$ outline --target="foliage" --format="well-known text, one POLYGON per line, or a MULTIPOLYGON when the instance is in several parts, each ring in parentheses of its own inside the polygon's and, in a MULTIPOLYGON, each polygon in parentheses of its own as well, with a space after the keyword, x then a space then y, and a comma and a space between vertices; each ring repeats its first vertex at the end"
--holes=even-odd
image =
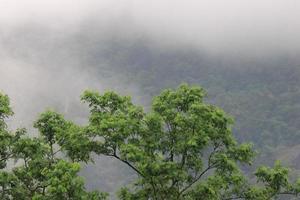
POLYGON ((1 199, 32 199, 36 200, 83 199, 105 199, 107 194, 99 192, 89 192, 85 190, 83 179, 77 175, 80 169, 80 161, 88 162, 92 160, 92 154, 111 157, 125 164, 136 173, 138 178, 133 184, 122 188, 119 192, 119 198, 125 200, 137 200, 141 199, 150 200, 178 199, 193 200, 228 200, 233 199, 256 200, 265 200, 274 199, 282 195, 297 196, 300 192, 300 181, 292 184, 289 180, 289 170, 277 162, 273 168, 262 166, 254 174, 258 184, 247 178, 240 169, 240 165, 250 165, 255 155, 251 144, 245 143, 239 144, 233 136, 231 129, 234 121, 223 111, 217 107, 206 103, 204 100, 206 93, 201 87, 182 84, 175 90, 169 89, 164 91, 153 99, 152 107, 149 112, 144 112, 143 108, 133 104, 130 97, 121 96, 113 92, 107 92, 102 95, 92 91, 85 91, 81 99, 88 104, 90 109, 89 123, 85 126, 79 126, 64 119, 62 115, 52 111, 43 112, 33 126, 40 132, 40 137, 32 138, 25 136, 27 130, 21 129, 13 134, 8 130, 4 120, 12 114, 7 96, 0 96, 1 134, 1 151, 2 169, 0 173, 0 185, 1 199), (6 164, 12 159, 16 160, 16 165, 10 170, 5 169, 6 164))
POLYGON ((281 193, 298 194, 295 186, 281 182, 287 179, 286 170, 277 165, 271 174, 263 173, 262 167, 257 171, 256 176, 265 186, 263 187, 251 186, 239 168, 239 164, 250 164, 255 154, 251 144, 243 144, 239 145, 233 137, 231 130, 233 120, 217 107, 207 104, 203 100, 205 93, 201 87, 192 87, 183 83, 177 90, 166 90, 153 99, 152 109, 149 113, 145 113, 142 108, 133 104, 129 97, 122 97, 113 92, 108 92, 102 95, 91 91, 86 91, 82 97, 83 101, 88 103, 91 113, 89 125, 85 127, 87 135, 95 145, 92 150, 95 154, 110 156, 124 163, 137 173, 139 177, 132 187, 123 188, 119 195, 121 199, 228 199, 236 198, 249 199, 269 199, 275 197, 281 193), (275 175, 278 171, 282 177, 274 179, 266 177, 275 175), (277 188, 270 187, 273 183, 277 188))
POLYGON ((10 144, 14 141, 14 137, 11 135, 7 129, 7 127, 4 120, 13 114, 13 113, 9 105, 9 100, 8 96, 4 95, 3 96, 0 92, 0 169, 2 169, 6 167, 6 164, 7 160, 11 157, 10 144))
POLYGON ((87 192, 84 186, 84 182, 82 178, 77 175, 80 169, 80 164, 62 159, 63 155, 62 151, 66 134, 72 125, 72 123, 65 121, 62 116, 52 111, 48 111, 42 114, 36 122, 34 126, 39 129, 41 137, 37 138, 30 138, 25 135, 27 130, 21 129, 14 134, 10 133, 6 128, 4 119, 12 114, 7 96, 0 95, 0 114, 2 122, 1 130, 1 160, 0 183, 0 192, 1 199, 20 199, 24 200, 28 199, 41 200, 58 200, 63 199, 98 200, 106 198, 106 194, 98 192, 87 192), (11 158, 15 160, 15 165, 12 170, 4 169, 11 158))
MULTIPOLYGON (((235 136, 241 141, 252 141, 258 147, 264 151, 271 147, 276 147, 279 145, 284 145, 289 148, 292 145, 296 145, 300 143, 299 134, 300 107, 299 103, 300 91, 300 71, 298 58, 286 55, 273 55, 271 56, 261 55, 257 57, 248 57, 248 55, 217 55, 189 47, 187 48, 180 46, 180 48, 173 47, 167 49, 156 46, 150 42, 139 41, 134 44, 127 44, 130 46, 115 48, 119 58, 113 58, 103 57, 103 59, 111 61, 108 66, 113 66, 114 70, 125 77, 129 84, 137 85, 141 94, 139 98, 148 103, 151 97, 158 94, 162 88, 169 87, 175 87, 183 81, 194 84, 199 84, 203 86, 207 89, 209 96, 209 101, 216 105, 220 106, 227 112, 234 116, 236 120, 236 125, 234 129, 235 136)), ((98 68, 100 77, 103 70, 100 66, 93 67, 98 68)))

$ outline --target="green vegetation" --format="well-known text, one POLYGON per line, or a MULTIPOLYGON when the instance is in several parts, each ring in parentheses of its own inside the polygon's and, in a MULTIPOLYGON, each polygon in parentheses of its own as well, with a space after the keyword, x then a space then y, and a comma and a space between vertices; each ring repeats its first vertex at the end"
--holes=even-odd
POLYGON ((9 102, 8 97, 0 94, 0 157, 1 161, 0 176, 0 196, 1 200, 7 200, 11 199, 22 200, 32 199, 37 200, 57 200, 66 199, 93 200, 105 199, 106 194, 98 192, 89 192, 85 191, 83 179, 77 175, 80 169, 80 164, 75 162, 69 162, 68 159, 64 159, 59 155, 62 151, 64 143, 68 135, 66 131, 72 129, 72 124, 65 121, 61 115, 53 112, 44 112, 36 122, 34 126, 40 130, 40 137, 36 138, 30 138, 26 136, 26 130, 21 129, 13 133, 8 131, 4 120, 12 114, 11 108, 9 106, 9 102), (14 166, 11 170, 6 168, 10 161, 15 161, 14 166))
MULTIPOLYGON (((118 53, 124 55, 122 61, 113 58, 109 65, 119 69, 118 74, 124 74, 124 77, 128 77, 128 83, 138 85, 142 94, 139 98, 143 102, 147 102, 146 106, 150 105, 149 99, 158 94, 162 88, 175 87, 183 81, 192 84, 201 85, 206 88, 208 95, 208 101, 213 104, 219 106, 235 118, 236 122, 232 132, 239 142, 251 141, 259 151, 258 159, 260 163, 271 165, 277 159, 281 158, 281 152, 286 151, 299 152, 300 136, 300 74, 299 59, 288 55, 278 55, 266 56, 262 55, 258 58, 253 58, 241 55, 236 55, 231 57, 227 55, 221 56, 208 54, 188 48, 176 49, 162 49, 145 45, 146 47, 137 44, 125 48, 131 50, 127 54, 120 48, 118 53)), ((284 163, 296 169, 300 169, 300 155, 298 158, 286 160, 284 163)))
POLYGON ((84 126, 80 126, 64 119, 62 115, 49 111, 43 112, 33 126, 39 130, 39 137, 33 138, 26 137, 26 130, 21 129, 13 133, 9 131, 4 120, 12 114, 7 96, 0 95, 0 150, 1 162, 0 183, 1 199, 34 199, 38 200, 51 199, 105 199, 107 194, 99 192, 86 192, 82 178, 77 175, 80 169, 80 162, 91 162, 94 154, 115 158, 136 173, 137 177, 135 182, 122 188, 118 193, 119 199, 126 200, 151 199, 156 200, 171 199, 228 200, 233 199, 256 200, 265 200, 274 199, 282 195, 297 196, 300 192, 300 180, 293 183, 289 180, 289 170, 277 162, 273 168, 263 166, 258 168, 254 174, 255 178, 248 179, 240 169, 240 165, 250 165, 255 155, 251 144, 239 144, 233 136, 231 131, 233 120, 223 111, 217 107, 204 102, 205 91, 199 87, 183 84, 175 90, 166 90, 154 98, 150 112, 144 112, 142 107, 134 105, 129 97, 124 97, 112 92, 107 92, 102 95, 92 91, 85 91, 81 99, 88 104, 90 109, 89 123, 84 126), (5 167, 14 159, 15 163, 11 170, 5 167))

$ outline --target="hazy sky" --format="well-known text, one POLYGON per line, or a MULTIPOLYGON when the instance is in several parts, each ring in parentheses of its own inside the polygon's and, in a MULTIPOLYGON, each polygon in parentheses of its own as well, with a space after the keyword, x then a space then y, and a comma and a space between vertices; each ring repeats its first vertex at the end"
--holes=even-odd
POLYGON ((250 48, 279 48, 290 51, 300 49, 300 0, 294 0, 183 0, 92 0, 0 0, 1 4, 0 9, 0 22, 11 26, 31 21, 43 23, 54 28, 58 28, 75 27, 83 21, 89 19, 97 20, 103 23, 109 23, 112 19, 126 23, 133 23, 153 36, 162 39, 179 39, 185 42, 196 43, 207 48, 229 48, 233 47, 245 49, 250 48))

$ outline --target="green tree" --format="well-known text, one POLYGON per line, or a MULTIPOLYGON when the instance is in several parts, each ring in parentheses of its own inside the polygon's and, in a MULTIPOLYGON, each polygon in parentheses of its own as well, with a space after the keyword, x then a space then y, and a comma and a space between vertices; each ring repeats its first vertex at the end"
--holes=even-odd
POLYGON ((141 107, 134 105, 129 97, 122 97, 113 92, 107 92, 101 95, 96 92, 86 91, 81 99, 89 105, 90 113, 89 124, 85 128, 85 133, 90 141, 89 147, 95 154, 110 156, 124 163, 137 173, 138 177, 137 181, 132 185, 122 189, 119 194, 120 198, 125 200, 138 199, 201 199, 205 200, 232 199, 266 200, 274 198, 281 194, 297 195, 299 191, 297 184, 292 185, 288 181, 288 170, 277 164, 273 170, 265 167, 259 168, 256 173, 257 181, 261 182, 260 187, 251 185, 239 168, 239 165, 250 164, 255 154, 251 144, 238 144, 234 138, 231 131, 233 120, 220 109, 204 102, 205 92, 201 87, 192 87, 183 83, 177 90, 165 90, 158 96, 154 98, 151 111, 146 114, 141 107))
POLYGON ((16 199, 27 200, 33 199, 36 200, 59 200, 63 199, 76 200, 101 200, 106 198, 106 194, 98 192, 87 192, 84 186, 84 182, 82 178, 77 175, 80 170, 80 164, 75 162, 70 162, 63 159, 64 155, 63 148, 64 143, 72 129, 76 126, 70 122, 64 120, 62 116, 54 112, 50 111, 43 113, 35 123, 34 127, 38 128, 41 137, 35 138, 27 137, 25 129, 20 129, 14 134, 8 131, 4 119, 13 114, 9 106, 9 101, 8 97, 0 94, 0 133, 1 138, 0 142, 1 158, 0 185, 0 198, 4 200, 16 199), (11 170, 5 169, 8 161, 14 159, 16 163, 11 170))
POLYGON ((7 161, 12 155, 10 147, 16 137, 14 138, 11 134, 7 129, 7 126, 4 120, 13 114, 12 110, 9 105, 9 100, 8 96, 4 95, 3 96, 0 92, 0 169, 2 169, 6 167, 7 161))
POLYGON ((256 178, 249 181, 240 169, 240 165, 250 165, 255 155, 251 144, 238 144, 231 132, 233 121, 227 114, 220 109, 204 102, 205 91, 200 87, 183 84, 175 90, 166 90, 153 99, 152 108, 149 112, 144 112, 142 107, 134 105, 129 97, 124 97, 112 92, 107 92, 101 95, 96 92, 86 91, 81 99, 88 104, 90 108, 89 123, 85 126, 79 126, 64 119, 62 115, 52 111, 43 112, 33 126, 40 132, 40 137, 32 138, 26 136, 26 130, 22 129, 12 133, 8 130, 4 120, 12 114, 7 96, 0 95, 0 123, 1 139, 0 143, 1 157, 0 185, 1 199, 11 199, 58 200, 62 199, 85 200, 100 200, 106 198, 106 194, 99 192, 86 192, 83 179, 77 175, 80 169, 80 161, 88 162, 92 160, 92 154, 104 155, 117 159, 136 173, 138 178, 134 183, 121 189, 118 197, 123 200, 228 200, 236 199, 253 200, 267 200, 274 199, 282 195, 298 196, 300 192, 300 180, 292 184, 289 180, 289 169, 282 166, 278 161, 273 168, 263 166, 258 168, 254 174, 256 178), (6 168, 8 161, 13 159, 17 162, 10 172, 6 168))

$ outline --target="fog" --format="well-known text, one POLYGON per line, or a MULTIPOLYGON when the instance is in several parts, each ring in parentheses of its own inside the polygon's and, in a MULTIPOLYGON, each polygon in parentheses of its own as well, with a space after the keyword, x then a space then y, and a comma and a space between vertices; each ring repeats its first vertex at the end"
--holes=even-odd
POLYGON ((80 28, 79 24, 83 23, 89 19, 94 21, 94 23, 117 25, 116 22, 123 24, 125 29, 130 28, 134 24, 136 28, 144 30, 146 34, 156 38, 160 43, 166 40, 170 43, 180 42, 191 43, 216 51, 240 48, 244 50, 250 49, 254 51, 277 50, 293 51, 299 49, 300 40, 298 36, 300 32, 300 3, 296 0, 231 0, 225 1, 213 0, 209 1, 205 0, 190 0, 186 1, 174 0, 154 0, 150 1, 138 0, 89 0, 85 1, 75 0, 52 1, 46 0, 42 1, 32 0, 21 1, 13 0, 1 0, 0 17, 0 23, 10 26, 18 26, 28 22, 42 23, 46 26, 67 31, 80 28))
MULTIPOLYGON (((14 0, 0 0, 0 90, 10 96, 14 110, 16 114, 9 122, 12 128, 23 126, 30 128, 36 116, 47 108, 51 108, 63 113, 69 118, 81 123, 86 122, 87 110, 80 102, 80 95, 84 89, 95 89, 101 91, 111 89, 116 90, 123 94, 134 96, 134 101, 140 104, 145 104, 144 91, 121 70, 114 65, 121 65, 125 63, 124 58, 131 49, 137 45, 145 46, 157 55, 180 49, 185 49, 197 58, 200 53, 221 59, 231 65, 235 60, 244 59, 248 61, 267 60, 277 55, 283 55, 289 59, 299 61, 300 49, 300 2, 296 0, 188 0, 184 1, 176 0, 76 0, 26 0, 22 1, 14 0)), ((111 191, 115 185, 108 181, 108 172, 104 170, 96 173, 99 178, 92 184, 102 184, 104 190, 111 191)), ((86 177, 95 177, 95 174, 87 174, 86 177)), ((96 170, 92 167, 85 170, 96 170)), ((119 170, 119 176, 124 176, 119 170)), ((110 169, 108 166, 102 169, 110 169)))
POLYGON ((84 88, 110 89, 118 88, 132 94, 138 93, 138 86, 131 85, 121 88, 123 76, 115 72, 104 59, 91 59, 90 54, 97 54, 100 50, 109 54, 111 47, 107 43, 127 43, 146 39, 148 43, 156 44, 155 48, 172 49, 184 47, 185 48, 199 49, 217 56, 221 55, 226 59, 231 59, 238 56, 245 56, 252 60, 271 55, 282 54, 292 58, 297 58, 300 52, 300 2, 296 0, 232 0, 224 1, 190 0, 186 1, 172 0, 161 1, 157 0, 148 1, 138 0, 89 0, 85 1, 75 0, 46 0, 42 1, 34 0, 19 1, 15 0, 0 0, 0 6, 0 63, 0 83, 1 89, 12 97, 12 101, 22 101, 22 103, 14 103, 17 115, 27 116, 30 109, 39 111, 48 105, 50 107, 54 105, 54 101, 60 102, 60 96, 77 97, 84 88), (95 77, 95 73, 87 66, 92 65, 97 61, 98 68, 104 67, 110 72, 105 75, 95 77), (35 109, 31 108, 34 104, 35 109))

